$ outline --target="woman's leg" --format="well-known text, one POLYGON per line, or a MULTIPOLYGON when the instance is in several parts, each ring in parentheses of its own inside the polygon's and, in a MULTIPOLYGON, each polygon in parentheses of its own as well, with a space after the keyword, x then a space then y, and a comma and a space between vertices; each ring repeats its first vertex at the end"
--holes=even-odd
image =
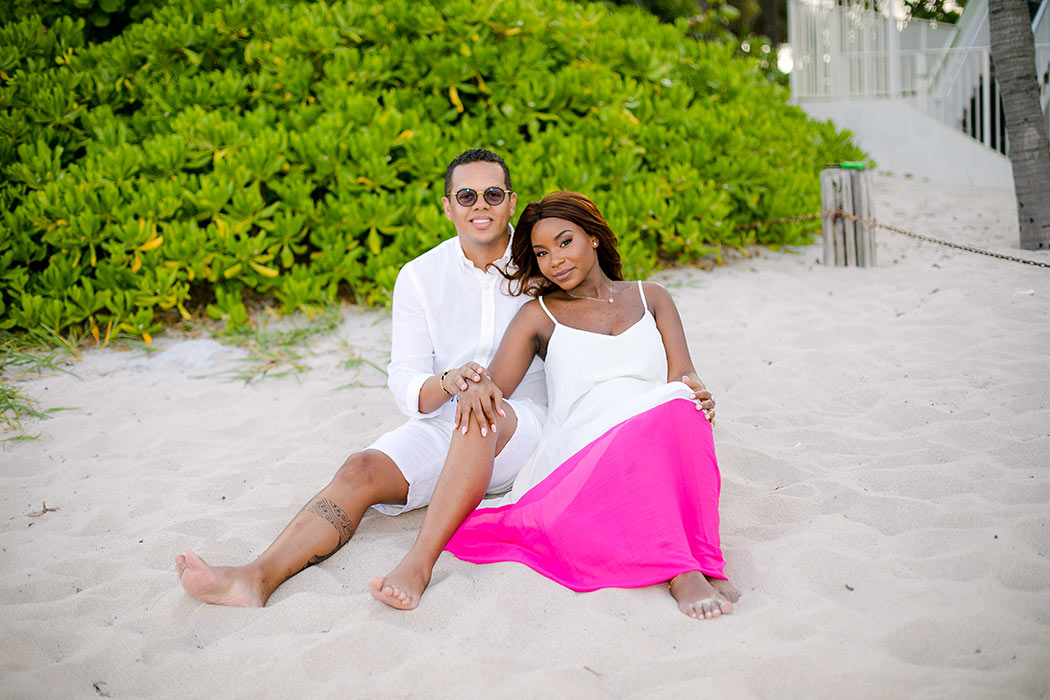
POLYGON ((448 455, 415 542, 395 569, 386 576, 375 576, 369 583, 373 597, 395 608, 406 610, 415 608, 430 580, 433 567, 448 541, 470 513, 474 511, 484 496, 492 477, 494 459, 512 437, 517 426, 517 417, 509 403, 503 402, 506 417, 497 417, 497 431, 483 438, 476 428, 465 435, 454 431, 448 455))

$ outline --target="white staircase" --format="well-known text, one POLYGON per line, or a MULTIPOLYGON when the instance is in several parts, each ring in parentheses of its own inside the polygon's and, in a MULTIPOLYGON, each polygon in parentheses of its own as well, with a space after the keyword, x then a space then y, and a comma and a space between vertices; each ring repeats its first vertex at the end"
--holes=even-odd
MULTIPOLYGON (((789 33, 794 65, 790 75, 792 100, 817 118, 831 118, 857 135, 861 145, 879 161, 879 168, 911 173, 943 182, 1013 187, 1008 163, 1002 155, 1009 152, 989 43, 987 0, 970 0, 956 25, 904 18, 898 4, 885 0, 789 0, 789 33), (929 119, 919 120, 916 115, 926 115, 949 129, 967 135, 971 143, 937 134, 929 119), (912 167, 900 170, 901 161, 911 153, 912 167), (910 138, 915 130, 924 135, 923 141, 910 138), (859 103, 890 101, 880 107, 859 103), (987 152, 984 156, 967 153, 970 149, 987 152), (891 139, 896 132, 897 142, 872 139, 891 139), (889 122, 875 123, 876 115, 889 122)), ((1050 123, 1050 0, 1043 0, 1032 21, 1036 44, 1036 65, 1044 114, 1050 123)))

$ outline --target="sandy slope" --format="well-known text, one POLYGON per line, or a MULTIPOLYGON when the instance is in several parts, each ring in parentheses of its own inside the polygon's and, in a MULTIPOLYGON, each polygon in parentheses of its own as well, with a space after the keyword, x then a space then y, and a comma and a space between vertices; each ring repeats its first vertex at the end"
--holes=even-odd
MULTIPOLYGON (((259 553, 350 452, 401 421, 386 389, 343 385, 382 383, 376 371, 341 366, 349 350, 384 364, 389 323, 383 313, 349 312, 336 337, 315 343, 307 374, 247 385, 222 379, 244 354, 208 340, 161 339, 162 353, 91 351, 66 374, 30 380, 26 390, 44 405, 76 407, 30 427, 39 440, 6 444, 0 454, 0 697, 488 697, 1039 698, 1050 694, 1050 271, 880 234, 878 269, 824 268, 818 245, 793 254, 766 254, 711 271, 678 271, 659 276, 679 300, 695 362, 719 401, 716 436, 723 476, 722 529, 729 574, 746 594, 732 617, 700 623, 680 614, 663 587, 573 594, 517 564, 473 566, 443 554, 420 610, 400 614, 368 598, 368 577, 388 570, 411 542, 422 515, 368 516, 350 546, 281 587, 264 610, 219 609, 186 597, 172 569, 172 555, 192 546, 213 563, 240 563, 259 553), (44 502, 58 510, 32 518, 44 502)), ((1011 193, 877 179, 876 216, 920 233, 1015 253, 1016 224, 1011 193)))

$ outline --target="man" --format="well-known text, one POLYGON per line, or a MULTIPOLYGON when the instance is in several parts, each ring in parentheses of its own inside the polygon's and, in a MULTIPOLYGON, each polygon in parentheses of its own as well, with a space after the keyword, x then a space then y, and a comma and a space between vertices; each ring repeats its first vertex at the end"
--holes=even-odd
MULTIPOLYGON (((473 413, 486 416, 489 425, 463 433, 454 426, 454 398, 468 390, 468 381, 482 383, 489 363, 510 320, 528 297, 509 295, 507 282, 497 268, 510 262, 510 222, 516 203, 508 167, 498 155, 483 149, 471 149, 456 157, 446 170, 443 209, 458 234, 403 266, 396 282, 393 299, 392 344, 388 382, 400 410, 413 419, 347 459, 329 484, 304 506, 261 556, 247 566, 211 567, 192 551, 176 556, 176 569, 186 593, 206 603, 261 607, 280 584, 308 566, 324 561, 350 540, 369 506, 391 515, 431 504, 423 523, 437 536, 423 551, 439 550, 486 491, 496 493, 509 487, 539 438, 546 401, 542 363, 536 359, 518 389, 509 399, 491 401, 473 413)), ((409 560, 385 578, 372 579, 373 596, 400 608, 415 607, 430 576, 409 560)))

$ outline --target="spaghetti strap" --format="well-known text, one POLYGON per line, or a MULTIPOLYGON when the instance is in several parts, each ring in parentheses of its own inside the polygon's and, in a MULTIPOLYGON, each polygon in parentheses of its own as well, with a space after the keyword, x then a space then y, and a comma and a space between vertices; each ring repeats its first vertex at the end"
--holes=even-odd
POLYGON ((643 311, 648 311, 647 302, 644 292, 642 281, 640 280, 637 282, 640 295, 643 305, 643 311))
POLYGON ((545 304, 542 296, 537 298, 541 307, 545 313, 555 325, 559 325, 559 324, 555 317, 551 313, 545 304))

